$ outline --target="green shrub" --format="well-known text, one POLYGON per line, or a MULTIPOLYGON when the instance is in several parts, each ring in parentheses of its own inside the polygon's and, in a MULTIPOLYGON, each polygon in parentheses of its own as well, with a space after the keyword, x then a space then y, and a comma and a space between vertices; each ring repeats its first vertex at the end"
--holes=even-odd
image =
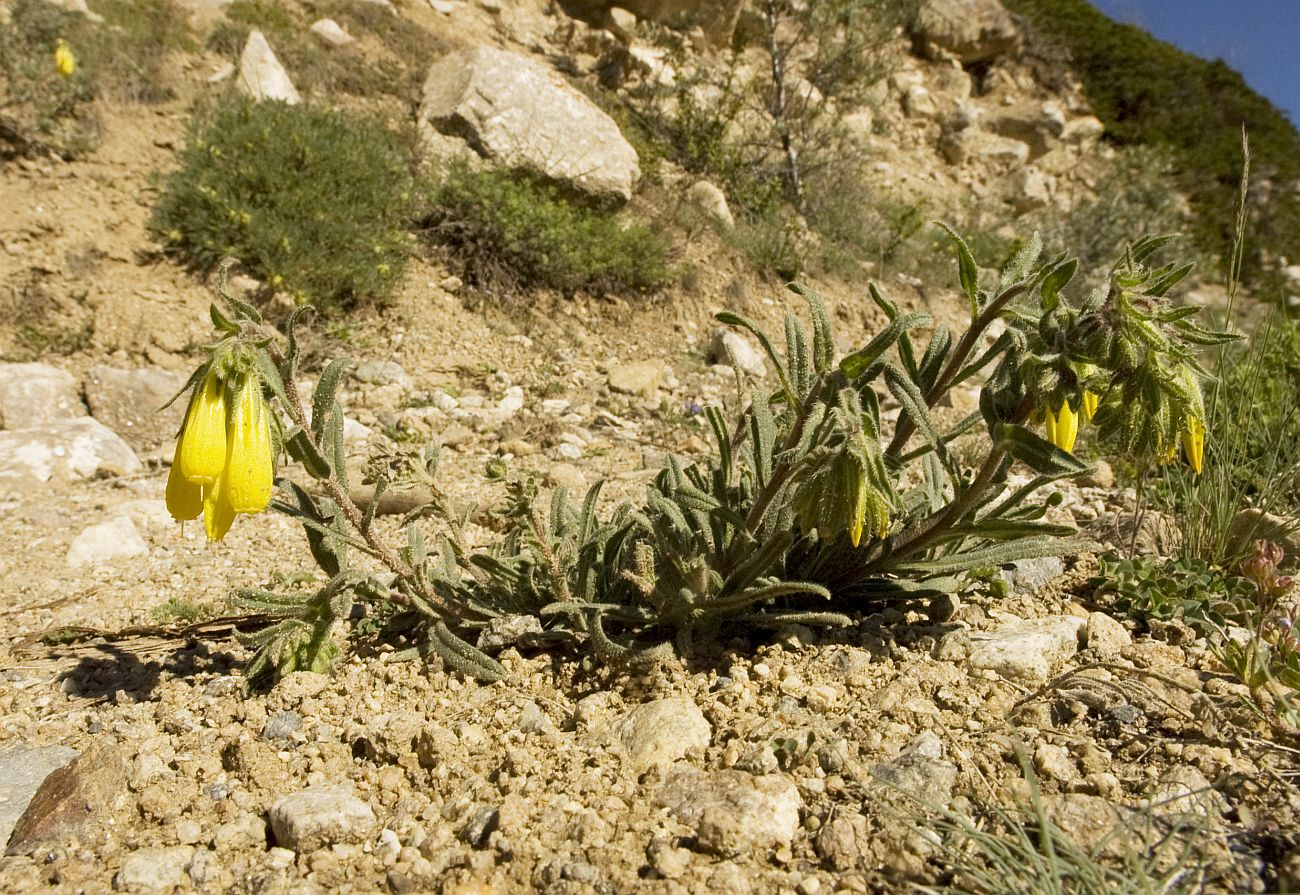
POLYGON ((624 225, 620 215, 612 211, 590 208, 568 200, 557 188, 527 176, 494 170, 475 170, 464 164, 452 164, 431 192, 433 212, 427 221, 430 239, 449 250, 467 282, 479 290, 494 292, 541 286, 567 290, 648 292, 669 284, 678 274, 668 260, 668 241, 662 234, 643 224, 624 225))
POLYGON ((397 283, 410 251, 406 229, 411 212, 412 179, 399 137, 374 120, 323 108, 231 99, 196 117, 188 145, 180 155, 181 168, 168 178, 150 225, 168 246, 200 269, 210 270, 228 255, 240 259, 250 272, 302 302, 311 301, 329 310, 359 299, 383 300, 397 283))
POLYGON ((1068 58, 1098 116, 1106 123, 1107 137, 1124 146, 1147 145, 1172 150, 1178 164, 1180 184, 1189 195, 1195 215, 1193 233, 1204 250, 1228 258, 1233 241, 1233 221, 1224 212, 1232 206, 1241 166, 1240 144, 1243 125, 1250 134, 1256 169, 1276 184, 1274 190, 1256 196, 1255 251, 1245 262, 1246 281, 1258 279, 1274 256, 1300 257, 1300 197, 1292 187, 1300 180, 1300 136, 1282 112, 1247 86, 1241 76, 1220 60, 1207 61, 1186 53, 1134 26, 1114 23, 1085 0, 1007 0, 1007 7, 1022 18, 1045 44, 1044 55, 1068 58))

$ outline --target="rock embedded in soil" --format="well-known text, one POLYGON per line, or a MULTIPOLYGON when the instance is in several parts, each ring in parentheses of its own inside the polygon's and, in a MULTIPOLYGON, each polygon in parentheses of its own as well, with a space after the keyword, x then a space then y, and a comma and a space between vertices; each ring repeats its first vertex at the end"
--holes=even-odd
POLYGON ((1092 612, 1089 616, 1084 634, 1084 641, 1088 649, 1093 650, 1103 656, 1116 656, 1132 644, 1131 635, 1119 621, 1102 612, 1092 612))
POLYGON ((1051 674, 1078 652, 1080 635, 1087 623, 1084 619, 1071 616, 1050 616, 1045 618, 1007 623, 989 633, 973 632, 966 633, 970 650, 966 660, 973 668, 993 671, 1006 679, 1025 684, 1037 685, 1046 682, 1051 674))
POLYGON ((1011 593, 1032 593, 1062 575, 1065 569, 1064 563, 1060 557, 1042 557, 1030 559, 1020 560, 1002 565, 997 572, 997 577, 1006 583, 1011 593))
POLYGON ((637 706, 615 723, 613 731, 633 770, 639 774, 655 766, 667 765, 682 758, 692 749, 708 748, 712 738, 712 728, 697 705, 688 697, 669 697, 637 706))
POLYGON ((115 889, 130 892, 169 890, 186 885, 188 869, 195 852, 194 846, 181 845, 169 847, 147 847, 136 850, 124 857, 114 883, 115 889))
POLYGON ((15 825, 8 841, 9 854, 29 854, 46 842, 56 841, 110 824, 117 810, 127 797, 128 766, 118 747, 109 743, 99 743, 87 749, 73 761, 48 775, 15 825))
POLYGON ((58 745, 37 747, 19 743, 0 750, 0 848, 7 842, 17 822, 49 775, 74 760, 78 754, 76 750, 58 745))
POLYGON ((75 379, 65 371, 44 363, 0 363, 0 429, 11 430, 37 428, 56 421, 83 417, 86 411, 75 379))
POLYGON ((119 516, 83 529, 76 537, 68 549, 66 559, 67 565, 74 568, 89 565, 100 565, 116 560, 148 554, 148 547, 130 518, 126 516, 119 516))
POLYGON ((635 395, 649 400, 656 396, 664 375, 664 365, 659 361, 639 361, 614 367, 608 372, 608 383, 611 390, 617 393, 635 395))
POLYGON ((364 842, 373 832, 377 823, 376 816, 369 806, 345 789, 338 787, 314 787, 287 796, 276 802, 269 811, 269 819, 276 842, 299 853, 308 853, 337 844, 364 842))
POLYGON ((637 154, 610 117, 550 67, 524 55, 480 45, 443 56, 429 68, 418 118, 421 129, 464 138, 481 155, 505 167, 526 170, 598 199, 628 201, 641 174, 637 154))
POLYGON ((764 850, 789 845, 799 828, 800 795, 794 784, 782 774, 756 776, 743 771, 731 770, 709 773, 689 768, 681 768, 672 773, 656 795, 656 803, 666 808, 681 822, 694 830, 700 847, 706 851, 724 857, 736 856, 752 849, 764 850))
POLYGON ((237 85, 241 92, 257 101, 270 100, 282 101, 291 106, 301 101, 300 95, 260 29, 253 29, 249 34, 239 60, 237 85))
POLYGON ((355 38, 349 34, 333 19, 324 18, 316 21, 310 27, 311 33, 330 46, 340 47, 354 42, 355 38))
POLYGON ((876 767, 873 774, 876 779, 890 789, 904 794, 919 804, 929 807, 944 807, 951 801, 957 777, 957 767, 942 757, 942 743, 934 733, 927 731, 915 737, 896 759, 876 767))
POLYGON ((138 369, 121 369, 105 365, 95 365, 88 370, 83 380, 83 388, 92 416, 109 427, 136 451, 149 451, 171 441, 179 430, 187 405, 184 395, 164 410, 160 409, 185 385, 185 376, 157 367, 146 367, 138 369))

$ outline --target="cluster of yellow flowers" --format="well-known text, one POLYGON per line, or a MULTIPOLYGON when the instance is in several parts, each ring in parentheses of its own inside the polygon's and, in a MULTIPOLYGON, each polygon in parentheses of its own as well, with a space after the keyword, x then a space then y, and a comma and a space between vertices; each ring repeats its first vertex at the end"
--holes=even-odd
POLYGON ((77 63, 76 58, 68 44, 63 39, 59 39, 57 43, 54 56, 56 69, 65 78, 70 77, 75 71, 77 63))
MULTIPOLYGON (((1044 408, 1043 413, 1047 438, 1057 447, 1071 453, 1077 439, 1080 415, 1087 422, 1091 423, 1099 404, 1099 396, 1085 389, 1080 401, 1078 413, 1069 406, 1068 400, 1063 399, 1059 410, 1054 413, 1050 407, 1044 408)), ((1195 416, 1189 416, 1181 432, 1181 444, 1188 463, 1197 475, 1202 472, 1205 428, 1203 422, 1195 416)), ((1177 445, 1170 445, 1162 458, 1163 462, 1173 462, 1177 452, 1177 445)))
POLYGON ((208 540, 221 541, 230 528, 236 514, 256 514, 268 508, 274 481, 274 453, 270 424, 270 413, 255 374, 245 374, 232 403, 227 398, 227 384, 211 369, 192 397, 176 448, 166 488, 166 502, 169 512, 178 521, 194 520, 202 513, 208 540))

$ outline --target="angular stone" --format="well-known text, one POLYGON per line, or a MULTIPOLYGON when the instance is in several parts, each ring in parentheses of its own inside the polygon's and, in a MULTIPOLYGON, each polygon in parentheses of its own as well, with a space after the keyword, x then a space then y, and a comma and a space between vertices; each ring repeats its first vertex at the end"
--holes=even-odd
POLYGON ((712 728, 697 705, 689 697, 670 697, 642 704, 633 709, 614 725, 614 733, 632 768, 638 774, 652 767, 670 764, 686 755, 693 748, 707 748, 712 738, 712 728))
POLYGON ((78 754, 76 750, 62 746, 37 747, 19 743, 0 750, 0 847, 7 842, 18 820, 23 814, 41 786, 50 774, 74 760, 78 754))
POLYGON ((969 632, 970 653, 966 660, 976 669, 991 670, 1007 679, 1027 684, 1045 683, 1052 673, 1077 652, 1081 633, 1087 623, 1084 619, 1071 616, 1051 616, 1041 619, 1011 622, 989 633, 969 632))
POLYGON ((766 376, 766 368, 765 355, 753 342, 733 329, 723 327, 714 330, 711 336, 709 351, 709 357, 712 362, 718 364, 734 365, 743 372, 760 379, 766 376))
POLYGON ((344 46, 354 42, 355 38, 349 34, 333 19, 324 18, 316 21, 310 27, 310 32, 327 44, 337 47, 344 46))
POLYGON ((307 853, 339 843, 361 843, 370 836, 377 824, 376 818, 370 807, 345 789, 337 787, 314 787, 287 796, 276 802, 269 811, 269 820, 277 843, 300 853, 307 853))
POLYGON ((926 0, 918 12, 914 23, 914 33, 923 52, 932 57, 952 56, 959 60, 963 65, 992 59, 1015 50, 1019 43, 1020 35, 1013 19, 997 0, 926 0))
POLYGON ((114 883, 115 888, 130 892, 141 892, 167 890, 186 885, 186 872, 195 852, 195 848, 189 844, 169 847, 149 847, 138 849, 124 857, 114 883))
POLYGON ((270 100, 279 100, 291 105, 299 103, 301 99, 288 74, 279 61, 267 40, 260 30, 253 29, 249 34, 238 64, 238 87, 240 91, 257 101, 270 100))
POLYGON ((687 190, 686 200, 698 213, 715 225, 726 231, 732 230, 735 225, 735 220, 723 191, 713 183, 707 180, 699 180, 687 190))
POLYGON ((634 395, 649 399, 655 398, 664 375, 663 364, 655 361, 639 361, 612 368, 608 374, 608 383, 611 390, 620 393, 634 395))
POLYGON ((87 527, 79 533, 70 546, 66 558, 67 565, 74 567, 103 564, 114 560, 142 555, 148 552, 148 547, 129 516, 118 516, 101 523, 87 527))
POLYGON ((755 776, 737 769, 708 773, 692 769, 682 769, 673 773, 656 794, 656 803, 668 809, 679 821, 695 830, 699 845, 707 851, 725 857, 735 856, 752 849, 767 850, 789 844, 799 829, 800 796, 795 785, 783 775, 755 776))
POLYGON ((101 423, 89 417, 57 421, 41 427, 0 432, 0 483, 24 486, 40 485, 55 478, 68 480, 89 479, 102 472, 117 475, 131 474, 141 470, 141 463, 132 450, 121 438, 101 423))
POLYGON ((411 388, 413 384, 409 375, 401 365, 393 361, 387 360, 369 360, 357 367, 353 374, 354 378, 363 383, 371 385, 385 385, 396 384, 407 389, 411 388))
POLYGON ((0 363, 0 429, 14 430, 40 427, 52 422, 83 417, 85 412, 75 379, 64 370, 42 363, 0 363))
POLYGON ((430 68, 418 117, 421 128, 464 138, 479 154, 503 166, 527 170, 598 199, 628 201, 641 174, 636 151, 622 135, 616 123, 585 96, 565 82, 556 71, 527 56, 483 46, 447 54, 430 68))
POLYGON ((7 854, 29 854, 44 843, 59 840, 109 822, 119 806, 126 801, 128 770, 127 763, 116 745, 103 743, 91 747, 71 762, 48 775, 15 825, 8 842, 7 854))
POLYGON ((1084 635, 1086 647, 1103 655, 1117 655, 1124 649, 1132 644, 1131 636, 1125 627, 1117 620, 1102 612, 1094 612, 1089 615, 1084 635))
POLYGON ((942 743, 934 733, 926 731, 915 738, 894 760, 877 766, 873 772, 875 778, 890 789, 904 794, 924 806, 935 808, 945 807, 951 800, 957 776, 957 767, 942 757, 942 743))
POLYGON ((1031 559, 1019 560, 1005 564, 998 569, 997 576, 1006 583, 1011 593, 1031 593, 1064 574, 1064 564, 1060 557, 1040 557, 1031 559))
POLYGON ((136 451, 148 451, 172 440, 180 428, 187 404, 183 396, 165 410, 160 410, 185 384, 185 376, 156 367, 127 370, 98 364, 87 371, 83 384, 91 415, 114 431, 136 451))

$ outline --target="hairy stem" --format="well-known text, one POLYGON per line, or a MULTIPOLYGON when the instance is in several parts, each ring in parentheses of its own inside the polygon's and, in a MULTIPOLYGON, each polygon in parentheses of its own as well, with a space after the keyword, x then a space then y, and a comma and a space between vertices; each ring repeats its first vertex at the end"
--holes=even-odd
MULTIPOLYGON (((1029 282, 1023 281, 1009 287, 990 301, 988 305, 976 316, 954 349, 943 369, 925 396, 927 406, 932 407, 952 386, 958 375, 965 366, 979 339, 1000 313, 1010 302, 1028 288, 1029 282)), ((899 420, 892 439, 885 451, 885 456, 892 458, 897 456, 915 430, 915 424, 910 416, 903 416, 899 420)))

